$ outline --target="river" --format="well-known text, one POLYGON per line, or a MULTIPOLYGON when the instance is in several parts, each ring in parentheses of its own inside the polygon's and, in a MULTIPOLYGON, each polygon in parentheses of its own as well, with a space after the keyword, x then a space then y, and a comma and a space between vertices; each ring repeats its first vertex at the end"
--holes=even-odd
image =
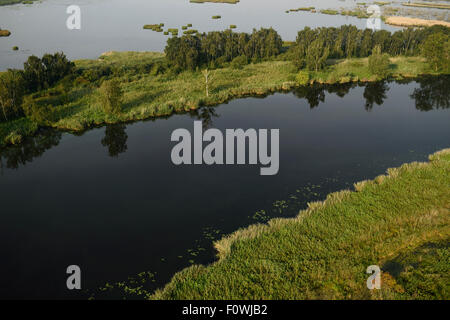
MULTIPOLYGON (((241 227, 275 217, 292 217, 310 201, 323 199, 330 192, 352 187, 353 183, 385 173, 386 169, 406 162, 426 160, 428 154, 449 146, 450 131, 449 82, 448 78, 428 78, 407 82, 382 82, 365 85, 353 84, 302 89, 287 93, 278 93, 262 98, 235 99, 227 104, 161 119, 97 128, 78 135, 50 130, 28 139, 23 144, 1 150, 0 196, 1 200, 0 229, 0 298, 86 298, 105 283, 119 282, 145 271, 155 273, 155 282, 147 281, 143 286, 150 291, 165 284, 175 272, 193 263, 209 263, 215 260, 212 241, 241 227), (174 166, 169 155, 174 144, 170 140, 171 133, 178 128, 192 129, 194 120, 202 120, 205 127, 223 130, 230 128, 276 128, 280 130, 280 172, 274 176, 259 176, 259 165, 174 166), (82 291, 71 292, 66 289, 66 267, 73 264, 80 265, 82 272, 82 291)), ((96 297, 121 297, 122 292, 113 290, 106 293, 98 291, 96 297)))

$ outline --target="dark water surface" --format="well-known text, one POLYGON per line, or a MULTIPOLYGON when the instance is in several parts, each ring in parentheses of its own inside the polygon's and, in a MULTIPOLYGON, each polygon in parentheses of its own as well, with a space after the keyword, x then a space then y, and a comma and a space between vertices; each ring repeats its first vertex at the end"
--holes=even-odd
MULTIPOLYGON (((106 284, 126 280, 144 271, 155 273, 156 282, 148 281, 143 285, 149 291, 167 282, 173 273, 193 263, 207 263, 213 261, 211 241, 239 228, 275 216, 293 216, 310 201, 323 199, 329 192, 351 187, 354 182, 383 174, 387 168, 417 160, 424 161, 427 155, 450 145, 449 78, 441 78, 407 83, 376 83, 365 86, 351 85, 302 89, 289 93, 278 93, 262 99, 246 98, 191 114, 176 115, 169 118, 90 130, 80 136, 49 131, 26 141, 23 145, 1 150, 0 201, 0 298, 84 298, 93 290, 106 284), (217 128, 223 131, 228 128, 280 128, 280 170, 277 176, 259 176, 259 166, 174 166, 170 159, 172 131, 178 128, 192 129, 194 120, 202 118, 206 126, 217 128), (82 271, 83 291, 74 293, 66 289, 66 267, 73 264, 79 265, 82 271)), ((96 292, 97 297, 121 297, 122 292, 111 292, 96 292)), ((122 294, 128 298, 141 296, 122 294)))

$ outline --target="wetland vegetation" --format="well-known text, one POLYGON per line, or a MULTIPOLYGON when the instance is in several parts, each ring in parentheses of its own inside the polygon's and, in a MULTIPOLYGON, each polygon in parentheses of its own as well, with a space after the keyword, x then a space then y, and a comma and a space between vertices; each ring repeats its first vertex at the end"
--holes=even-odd
MULTIPOLYGON (((448 11, 441 12, 431 11, 428 9, 450 9, 449 5, 438 3, 401 3, 403 7, 399 6, 395 6, 393 2, 374 1, 373 4, 381 6, 381 19, 387 24, 399 26, 422 26, 443 25, 449 27, 450 25, 448 21, 448 11), (411 9, 416 7, 425 9, 411 9)), ((294 9, 285 10, 286 13, 306 11, 319 14, 349 16, 361 19, 367 19, 372 15, 367 12, 370 3, 358 2, 354 8, 339 8, 317 9, 314 7, 302 7, 294 9)))
POLYGON ((0 37, 9 37, 11 34, 12 33, 8 30, 2 29, 4 30, 0 29, 0 37))
POLYGON ((423 2, 415 2, 411 3, 407 2, 409 3, 402 3, 402 6, 417 7, 431 8, 444 9, 450 9, 450 5, 449 4, 439 3, 433 3, 427 2, 429 3, 423 2))
POLYGON ((9 70, 0 74, 0 139, 2 145, 19 143, 25 137, 34 133, 40 127, 52 127, 63 130, 82 131, 92 126, 138 120, 192 110, 204 106, 216 105, 237 97, 252 95, 262 95, 281 90, 290 90, 298 86, 316 83, 338 83, 375 81, 387 78, 401 79, 426 74, 436 74, 448 73, 449 63, 449 28, 437 26, 423 29, 407 29, 391 34, 386 31, 359 30, 351 25, 338 28, 306 29, 299 31, 296 42, 286 46, 276 31, 272 29, 254 30, 251 34, 237 33, 230 31, 188 34, 168 39, 165 53, 108 53, 95 60, 68 61, 64 54, 44 55, 41 59, 32 55, 25 64, 23 70, 9 70), (118 112, 109 112, 101 103, 102 82, 116 79, 120 85, 121 106, 118 112), (201 70, 206 68, 214 74, 214 82, 209 84, 209 94, 205 97, 205 84, 201 70))
POLYGON ((279 218, 270 220, 267 224, 257 224, 240 230, 214 243, 220 260, 208 266, 194 265, 174 275, 170 283, 149 298, 154 299, 360 299, 449 299, 448 285, 449 281, 450 193, 448 186, 450 179, 450 148, 430 155, 428 163, 411 163, 387 170, 387 174, 378 176, 374 180, 358 182, 354 186, 355 191, 346 190, 329 194, 324 201, 311 203, 294 218, 286 219, 279 218), (366 287, 366 267, 372 263, 382 267, 382 290, 369 291, 366 287))
MULTIPOLYGON (((251 298, 264 299, 300 298, 353 299, 448 299, 449 190, 450 149, 430 156, 430 163, 414 163, 388 170, 387 174, 354 185, 354 189, 326 195, 383 172, 387 167, 418 159, 404 154, 438 149, 447 143, 446 113, 449 108, 449 29, 438 26, 420 29, 410 28, 396 32, 360 30, 352 26, 300 30, 295 41, 284 41, 273 28, 250 31, 247 19, 225 21, 231 14, 223 11, 225 31, 204 33, 192 28, 192 24, 177 25, 178 17, 164 18, 166 22, 142 27, 169 36, 164 52, 106 52, 98 58, 70 61, 62 52, 29 57, 23 68, 0 72, 0 169, 5 216, 4 239, 15 244, 3 270, 12 274, 0 290, 4 296, 29 294, 28 282, 18 286, 13 271, 18 256, 29 257, 25 243, 36 243, 31 250, 43 254, 54 268, 65 257, 54 243, 64 243, 68 256, 79 249, 64 241, 80 244, 96 254, 87 258, 93 270, 88 279, 110 281, 96 291, 99 296, 120 291, 124 298, 165 299, 251 298), (190 175, 203 178, 194 192, 205 195, 202 200, 186 191, 191 189, 182 173, 174 173, 157 154, 165 154, 167 132, 194 120, 202 120, 205 127, 236 125, 236 118, 244 126, 272 122, 280 125, 296 145, 285 149, 287 167, 270 185, 243 174, 195 171, 190 175), (122 253, 114 271, 106 251, 96 251, 101 244, 112 245, 117 235, 105 221, 114 223, 136 253, 122 253), (365 289, 366 266, 377 262, 383 269, 383 289, 372 294, 365 289), (40 199, 53 192, 55 210, 65 206, 76 193, 78 198, 63 216, 42 202, 19 203, 22 194, 33 194, 33 199, 40 199), (221 188, 245 177, 241 186, 255 194, 221 188), (347 143, 333 145, 335 152, 324 146, 320 152, 315 151, 317 144, 333 142, 330 136, 347 143), (211 107, 240 97, 263 97, 274 94, 264 100, 247 98, 219 108, 211 107), (182 225, 175 243, 159 240, 182 225), (185 205, 181 215, 171 196, 175 193, 185 205), (149 270, 122 282, 116 279, 140 271, 143 265, 149 270), (344 184, 333 175, 348 168, 344 184), (61 194, 53 187, 61 179, 67 182, 61 194), (129 121, 164 118, 149 125, 129 121), (341 152, 343 163, 323 161, 334 157, 341 152), (230 207, 223 208, 223 194, 229 197, 230 207), (71 232, 76 229, 86 232, 81 239, 71 232), (212 241, 220 259, 212 264, 214 254, 212 241), (115 193, 120 185, 128 185, 128 190, 115 193), (233 32, 236 26, 231 22, 250 32, 233 32), (166 285, 170 276, 189 265, 166 285), (151 185, 145 177, 146 171, 153 176, 151 185), (390 142, 380 148, 376 139, 390 142), (36 231, 34 217, 39 219, 39 235, 36 231), (352 139, 357 131, 364 142, 352 139), (246 225, 251 225, 232 234, 225 234, 246 225), (318 177, 332 180, 327 186, 318 177), (150 215, 145 210, 151 197, 150 215), (260 204, 268 194, 269 204, 260 204), (302 168, 318 172, 309 175, 302 168), (166 230, 162 221, 169 216, 166 230), (98 276, 104 268, 109 275, 98 276), (222 197, 215 199, 211 189, 222 197)), ((285 11, 331 14, 325 18, 340 26, 343 16, 367 18, 364 2, 354 9, 320 9, 305 7, 285 11)), ((35 52, 20 41, 7 44, 9 55, 35 52)), ((147 44, 168 39, 162 35, 138 30, 147 44)), ((115 45, 116 37, 91 56, 64 50, 72 57, 93 57, 115 45)), ((216 11, 202 12, 195 28, 205 28, 202 19, 210 22, 216 11)), ((40 288, 52 294, 51 276, 43 276, 40 288)), ((389 6, 390 2, 374 2, 400 14, 412 9, 389 6)), ((190 0, 199 3, 235 3, 239 0, 190 0)), ((276 21, 278 30, 290 40, 296 38, 276 21)), ((28 3, 32 1, 0 0, 0 4, 28 3)), ((159 43, 156 47, 140 47, 133 50, 163 50, 159 43)), ((281 21, 295 18, 280 12, 281 21)), ((273 20, 255 15, 255 22, 273 20)), ((4 26, 19 31, 10 21, 4 26)))
POLYGON ((31 4, 37 0, 0 0, 0 6, 10 5, 17 4, 21 4, 19 3, 26 4, 31 4))

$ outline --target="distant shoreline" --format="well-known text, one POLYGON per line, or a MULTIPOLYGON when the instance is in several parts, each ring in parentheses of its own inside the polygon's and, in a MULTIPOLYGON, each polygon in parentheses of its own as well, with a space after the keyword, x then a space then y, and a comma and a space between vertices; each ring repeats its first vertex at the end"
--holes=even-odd
POLYGON ((430 20, 417 18, 413 18, 400 16, 391 16, 385 18, 385 23, 391 25, 395 26, 408 27, 427 27, 435 25, 440 25, 448 27, 450 27, 450 23, 445 21, 437 20, 430 20))
MULTIPOLYGON (((298 72, 289 61, 276 60, 246 65, 241 69, 226 67, 214 71, 215 83, 208 98, 204 94, 204 82, 201 72, 186 71, 165 81, 166 75, 152 76, 144 74, 139 87, 129 86, 124 79, 124 92, 127 99, 123 102, 126 107, 119 115, 112 116, 103 114, 96 103, 96 91, 88 86, 82 89, 78 88, 73 93, 77 95, 84 91, 82 100, 62 105, 54 104, 51 97, 48 103, 54 105, 58 119, 49 126, 62 131, 82 132, 94 127, 110 124, 130 122, 168 116, 197 109, 203 106, 216 106, 234 99, 251 96, 263 96, 276 92, 288 91, 303 86, 294 80, 298 72)), ((366 83, 389 79, 397 80, 406 79, 413 79, 423 75, 438 75, 442 73, 431 70, 425 59, 420 57, 391 57, 391 72, 385 77, 373 75, 368 69, 368 58, 336 59, 328 60, 329 68, 311 73, 305 87, 315 84, 325 84, 366 83)), ((152 63, 164 58, 164 54, 156 52, 105 52, 99 59, 74 61, 78 69, 95 68, 104 66, 119 67, 132 61, 136 63, 152 63)), ((40 127, 27 118, 22 118, 0 123, 0 147, 21 143, 25 137, 33 136, 40 127)))

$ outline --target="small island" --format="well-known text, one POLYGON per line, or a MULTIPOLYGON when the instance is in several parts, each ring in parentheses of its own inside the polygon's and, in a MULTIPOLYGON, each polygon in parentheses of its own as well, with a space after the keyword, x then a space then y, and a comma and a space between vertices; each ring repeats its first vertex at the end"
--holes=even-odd
POLYGON ((0 37, 9 37, 11 34, 12 33, 8 30, 4 30, 0 29, 0 37))
POLYGON ((241 1, 239 0, 190 0, 191 3, 221 3, 232 4, 236 4, 241 1))
POLYGON ((19 4, 31 4, 37 0, 0 0, 0 6, 12 5, 19 4))

